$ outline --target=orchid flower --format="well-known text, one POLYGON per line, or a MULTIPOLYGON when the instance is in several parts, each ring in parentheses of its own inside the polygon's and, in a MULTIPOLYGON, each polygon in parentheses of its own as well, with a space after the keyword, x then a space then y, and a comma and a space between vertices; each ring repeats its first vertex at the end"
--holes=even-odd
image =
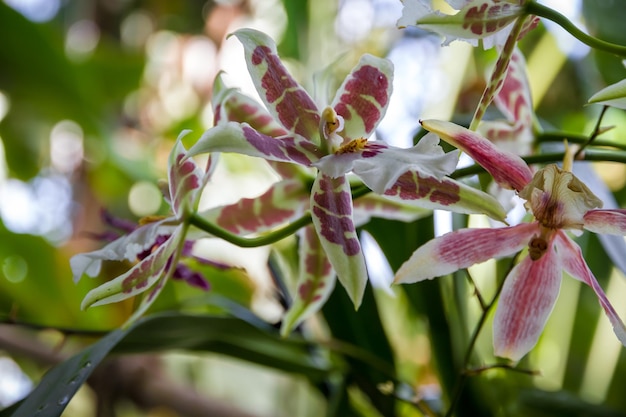
MULTIPOLYGON (((244 46, 247 66, 257 90, 273 120, 267 120, 267 114, 257 113, 263 129, 257 129, 250 123, 226 122, 209 129, 189 151, 190 155, 208 152, 234 152, 263 158, 269 161, 286 162, 319 169, 310 186, 309 204, 315 233, 305 232, 309 239, 304 239, 311 247, 304 260, 307 274, 328 276, 334 271, 356 307, 360 304, 367 280, 365 263, 355 227, 351 187, 346 174, 353 172, 373 191, 390 199, 429 208, 441 208, 463 212, 482 212, 501 219, 503 210, 493 198, 479 191, 444 177, 456 167, 457 153, 445 154, 434 135, 423 139, 411 149, 394 148, 380 141, 367 141, 386 111, 392 87, 392 65, 390 61, 365 54, 342 84, 330 106, 320 111, 311 97, 291 76, 280 61, 273 40, 263 33, 247 28, 234 33, 244 46), (321 261, 323 252, 333 269, 321 261)), ((286 183, 282 192, 288 192, 289 187, 286 183)), ((257 111, 258 106, 249 110, 257 111)))
POLYGON ((534 174, 520 157, 499 149, 492 143, 477 133, 448 122, 429 120, 421 122, 425 128, 467 153, 488 171, 500 185, 516 190, 534 217, 534 221, 510 227, 481 229, 461 229, 431 240, 416 250, 409 260, 397 271, 395 283, 410 283, 441 276, 493 258, 506 257, 527 247, 527 255, 511 270, 504 284, 494 320, 494 349, 496 355, 518 361, 535 346, 556 301, 563 271, 592 287, 620 342, 626 346, 626 329, 584 259, 580 248, 565 231, 579 232, 585 229, 597 233, 626 234, 626 210, 601 210, 602 202, 578 179, 570 172, 573 158, 572 152, 568 152, 562 168, 550 164, 534 174))
MULTIPOLYGON (((446 14, 432 8, 431 0, 402 0, 403 4, 402 16, 397 23, 397 27, 417 26, 436 33, 444 38, 443 45, 447 45, 454 40, 463 40, 474 46, 478 46, 478 40, 482 39, 484 49, 489 49, 495 46, 501 47, 506 41, 511 31, 513 22, 520 18, 525 19, 527 15, 524 8, 524 3, 529 0, 445 0, 456 11, 452 14, 446 14)), ((524 22, 518 37, 520 39, 538 24, 538 18, 532 17, 524 22)))
POLYGON ((168 163, 168 200, 173 212, 171 216, 159 219, 148 219, 148 222, 118 238, 101 249, 87 253, 79 254, 71 258, 70 262, 75 283, 79 281, 84 274, 96 278, 100 273, 103 261, 128 261, 135 264, 126 272, 90 291, 83 300, 81 309, 120 301, 142 293, 146 293, 140 305, 127 322, 133 322, 148 309, 169 278, 179 278, 208 289, 207 283, 201 284, 197 277, 178 267, 178 262, 182 252, 189 252, 189 242, 185 240, 189 226, 189 219, 196 210, 201 192, 209 177, 214 164, 209 163, 207 171, 203 173, 192 159, 186 159, 187 153, 181 141, 186 132, 182 132, 170 155, 168 163))

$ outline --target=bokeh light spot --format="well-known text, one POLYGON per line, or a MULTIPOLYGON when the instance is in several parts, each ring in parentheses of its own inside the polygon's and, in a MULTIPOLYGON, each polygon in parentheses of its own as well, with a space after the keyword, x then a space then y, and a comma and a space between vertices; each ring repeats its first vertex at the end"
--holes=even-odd
POLYGON ((28 265, 26 261, 21 256, 17 255, 10 255, 3 260, 2 265, 2 270, 3 274, 8 281, 14 283, 19 283, 23 281, 26 277, 28 273, 28 265))
POLYGON ((156 213, 160 207, 162 200, 162 195, 157 186, 152 183, 144 181, 140 181, 133 185, 129 193, 128 202, 130 210, 136 215, 140 217, 150 215, 156 213))

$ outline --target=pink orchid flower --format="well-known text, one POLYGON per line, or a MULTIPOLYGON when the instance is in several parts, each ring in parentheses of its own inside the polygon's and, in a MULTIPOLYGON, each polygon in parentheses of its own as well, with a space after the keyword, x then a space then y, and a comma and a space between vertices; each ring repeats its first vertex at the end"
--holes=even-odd
MULTIPOLYGON (((269 113, 239 97, 232 102, 220 103, 232 109, 216 108, 218 124, 207 131, 189 151, 190 155, 208 152, 234 152, 263 158, 269 161, 295 164, 308 168, 314 167, 319 170, 310 182, 300 169, 286 174, 288 179, 274 187, 260 200, 241 203, 269 210, 268 215, 250 219, 250 226, 232 225, 242 232, 259 231, 259 220, 267 225, 276 225, 276 221, 289 221, 297 210, 310 210, 314 228, 306 231, 304 265, 306 276, 328 276, 334 272, 357 308, 360 304, 367 281, 367 272, 355 225, 351 186, 346 174, 352 172, 370 189, 386 198, 428 208, 445 208, 456 211, 485 213, 495 218, 502 218, 503 210, 493 197, 444 176, 456 167, 457 153, 445 154, 434 135, 425 138, 411 149, 394 148, 381 141, 367 141, 386 112, 392 87, 392 65, 390 61, 365 54, 342 84, 330 106, 320 110, 306 91, 289 74, 278 57, 275 44, 267 35, 251 29, 242 29, 234 34, 244 45, 247 66, 257 90, 269 113), (325 254, 329 262, 322 261, 321 254, 325 254), (308 199, 308 205, 301 204, 303 198, 308 199), (277 204, 262 204, 271 200, 277 204), (238 107, 233 104, 237 101, 243 105, 238 107)), ((303 297, 323 301, 324 295, 310 290, 321 287, 305 283, 299 287, 303 297)), ((224 218, 234 218, 232 213, 223 212, 224 218)), ((222 98, 230 97, 226 91, 222 98)))
POLYGON ((506 279, 494 320, 494 349, 496 355, 518 361, 535 346, 556 301, 563 271, 590 286, 596 294, 620 342, 626 345, 626 329, 582 256, 581 249, 567 234, 567 230, 578 231, 587 230, 600 233, 626 234, 626 210, 601 210, 602 202, 579 180, 570 172, 572 155, 566 156, 563 170, 555 165, 548 165, 533 175, 529 167, 520 157, 497 148, 493 143, 474 132, 448 122, 430 120, 421 122, 424 127, 468 154, 488 171, 500 185, 516 190, 526 202, 526 207, 534 216, 534 221, 510 227, 481 229, 461 229, 434 239, 417 249, 411 257, 397 272, 395 281, 399 283, 411 283, 444 275, 490 259, 509 256, 525 248, 528 253, 512 270, 506 279))
MULTIPOLYGON (((503 46, 511 30, 513 22, 520 18, 525 18, 524 4, 527 0, 445 0, 456 12, 452 14, 446 14, 432 8, 431 0, 402 0, 403 4, 402 16, 397 23, 397 27, 417 26, 441 35, 444 39, 443 44, 447 45, 454 40, 463 40, 474 46, 478 46, 478 40, 482 39, 484 49, 503 46)), ((518 39, 522 38, 525 34, 536 26, 539 18, 531 17, 525 21, 518 39)))
POLYGON ((168 163, 168 195, 166 199, 170 204, 173 212, 171 216, 151 221, 118 238, 101 249, 87 253, 79 254, 71 258, 70 263, 76 283, 85 274, 91 277, 97 277, 100 273, 103 261, 127 261, 134 264, 127 272, 90 291, 83 300, 81 309, 121 301, 142 293, 146 293, 140 305, 128 321, 128 324, 140 317, 150 306, 169 278, 177 274, 176 278, 197 282, 197 277, 185 275, 189 272, 178 268, 178 261, 183 251, 189 251, 189 244, 186 239, 189 227, 189 219, 196 210, 201 192, 209 177, 214 164, 209 163, 208 169, 204 173, 192 159, 186 159, 187 153, 181 141, 186 132, 182 132, 170 155, 168 163))

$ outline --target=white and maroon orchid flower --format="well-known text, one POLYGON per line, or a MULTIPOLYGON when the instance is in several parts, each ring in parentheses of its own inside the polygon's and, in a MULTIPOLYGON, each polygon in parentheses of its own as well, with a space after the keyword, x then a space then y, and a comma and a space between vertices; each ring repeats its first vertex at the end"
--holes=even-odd
MULTIPOLYGON (((489 49, 495 46, 503 46, 511 30, 513 22, 520 18, 526 18, 527 14, 524 9, 525 0, 445 0, 455 12, 450 15, 433 9, 431 0, 402 0, 403 4, 402 16, 397 23, 397 27, 417 26, 436 33, 443 37, 443 44, 447 45, 454 40, 463 40, 474 46, 478 46, 478 40, 482 39, 484 49, 489 49)), ((518 38, 520 39, 538 24, 538 18, 531 17, 526 20, 518 38)))
POLYGON ((182 253, 189 250, 189 243, 185 239, 189 226, 188 219, 196 210, 201 191, 209 178, 213 164, 209 163, 208 169, 204 173, 192 159, 186 159, 187 153, 181 141, 184 131, 177 141, 170 155, 168 163, 168 195, 166 199, 170 204, 173 212, 170 217, 153 220, 137 228, 132 228, 129 233, 118 238, 99 250, 74 256, 70 261, 75 283, 85 274, 93 278, 100 274, 103 261, 127 261, 134 264, 127 272, 90 291, 83 300, 81 309, 120 301, 146 292, 138 309, 134 312, 128 322, 132 322, 144 313, 154 300, 169 278, 174 277, 205 288, 196 276, 183 269, 179 269, 178 260, 182 253))
POLYGON ((346 173, 353 172, 373 191, 393 201, 429 208, 442 208, 462 212, 482 212, 501 219, 503 210, 492 197, 445 177, 456 165, 458 155, 444 153, 433 135, 409 149, 394 148, 381 141, 367 141, 386 112, 392 86, 392 65, 390 61, 365 54, 342 84, 330 106, 321 111, 310 96, 289 74, 278 57, 275 44, 268 36, 250 29, 238 30, 235 35, 244 45, 247 65, 258 92, 268 111, 231 91, 221 89, 223 102, 215 104, 217 125, 207 131, 189 151, 190 155, 208 152, 234 152, 263 158, 276 163, 287 163, 318 169, 317 176, 307 179, 306 171, 287 175, 287 180, 279 183, 261 198, 222 210, 216 219, 218 225, 225 225, 218 218, 233 219, 233 212, 247 205, 259 215, 247 225, 231 224, 239 232, 253 232, 288 221, 304 210, 311 211, 314 229, 304 231, 303 261, 304 277, 299 287, 299 298, 308 300, 306 306, 323 301, 331 288, 328 277, 335 273, 356 306, 360 304, 367 280, 367 272, 356 230, 351 189, 346 173))
POLYGON ((528 254, 513 269, 506 278, 494 320, 494 346, 496 355, 517 361, 535 346, 556 301, 563 271, 590 286, 595 292, 621 343, 626 345, 626 329, 582 256, 581 250, 565 231, 587 231, 626 235, 626 210, 601 210, 602 202, 579 180, 571 173, 571 154, 566 159, 563 170, 555 165, 548 165, 533 175, 529 167, 520 157, 497 148, 493 143, 474 132, 448 122, 429 120, 421 122, 425 128, 467 153, 488 171, 500 185, 516 190, 526 202, 526 207, 534 216, 534 221, 510 227, 491 229, 461 229, 432 240, 416 250, 410 259, 397 271, 395 283, 410 283, 441 276, 493 258, 507 257, 527 247, 528 254))

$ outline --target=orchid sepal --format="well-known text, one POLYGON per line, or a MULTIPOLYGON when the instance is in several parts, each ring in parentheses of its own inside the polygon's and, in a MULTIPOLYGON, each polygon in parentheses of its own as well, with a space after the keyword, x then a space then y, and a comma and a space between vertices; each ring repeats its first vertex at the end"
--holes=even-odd
POLYGON ((400 267, 395 276, 394 283, 413 283, 445 275, 487 260, 512 255, 526 246, 531 237, 540 229, 536 223, 524 223, 516 226, 488 229, 462 229, 448 233, 432 240, 419 247, 405 263, 400 267))
POLYGON ((466 153, 493 176, 494 180, 504 188, 520 191, 533 179, 533 173, 525 161, 515 154, 500 149, 487 139, 475 132, 450 122, 435 120, 422 120, 422 126, 426 129, 437 134, 444 140, 466 153))
POLYGON ((587 230, 601 234, 626 235, 626 209, 595 209, 587 211, 583 217, 583 227, 587 230))
POLYGON ((313 226, 308 226, 303 229, 300 235, 300 242, 299 253, 300 265, 299 269, 300 273, 292 304, 283 318, 280 331, 281 335, 285 336, 301 323, 319 310, 329 297, 336 284, 336 275, 323 249, 319 238, 313 226))
POLYGON ((309 166, 321 156, 320 151, 309 142, 300 138, 292 137, 275 138, 259 132, 246 123, 227 122, 228 123, 216 126, 206 131, 201 137, 188 151, 188 157, 204 153, 215 152, 233 152, 263 158, 267 160, 294 163, 309 166))
POLYGON ((325 252, 339 279, 356 308, 360 305, 367 281, 367 272, 363 255, 352 216, 352 201, 349 184, 345 177, 332 178, 320 172, 315 180, 311 192, 311 210, 313 223, 325 252))
POLYGON ((347 139, 366 138, 372 135, 375 129, 386 113, 393 87, 393 64, 390 60, 373 56, 365 53, 360 59, 357 65, 353 68, 337 91, 331 106, 344 120, 344 128, 339 134, 347 139))
POLYGON ((492 196, 458 181, 448 178, 438 179, 434 177, 426 176, 416 171, 408 171, 398 178, 396 182, 384 192, 384 196, 395 201, 401 201, 407 204, 429 209, 441 209, 464 214, 484 214, 497 221, 505 222, 506 212, 500 203, 492 196))
POLYGON ((233 33, 244 46, 246 62, 248 69, 259 95, 270 112, 291 134, 302 138, 306 138, 316 145, 320 145, 319 126, 320 120, 318 108, 313 100, 302 86, 296 81, 292 77, 283 65, 278 55, 275 43, 270 37, 263 33, 252 29, 240 29, 233 33))

